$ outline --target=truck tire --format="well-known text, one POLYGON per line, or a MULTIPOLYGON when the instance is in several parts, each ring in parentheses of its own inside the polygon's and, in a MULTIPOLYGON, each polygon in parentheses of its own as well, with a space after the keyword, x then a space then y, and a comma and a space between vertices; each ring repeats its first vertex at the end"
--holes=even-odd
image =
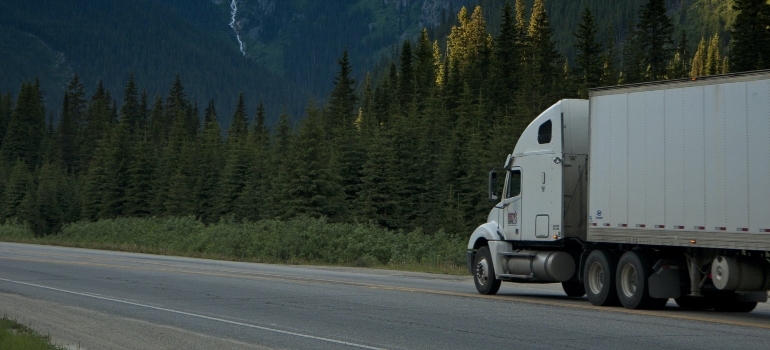
POLYGON ((604 250, 594 250, 588 256, 585 261, 583 282, 585 287, 584 290, 589 301, 596 306, 615 306, 619 305, 618 297, 615 285, 615 272, 617 265, 617 260, 614 255, 604 250))
POLYGON ((634 251, 628 251, 622 255, 617 265, 616 280, 616 284, 617 294, 622 305, 629 309, 659 309, 665 306, 668 298, 652 298, 649 294, 648 279, 652 274, 652 265, 646 255, 642 253, 634 251))
POLYGON ((586 294, 584 285, 578 281, 565 281, 567 282, 562 282, 562 286, 564 291, 567 296, 572 297, 581 297, 586 294))
POLYGON ((481 294, 488 295, 493 295, 497 293, 501 285, 501 280, 497 279, 495 273, 490 251, 488 247, 484 246, 477 250, 474 261, 474 280, 477 291, 481 294))

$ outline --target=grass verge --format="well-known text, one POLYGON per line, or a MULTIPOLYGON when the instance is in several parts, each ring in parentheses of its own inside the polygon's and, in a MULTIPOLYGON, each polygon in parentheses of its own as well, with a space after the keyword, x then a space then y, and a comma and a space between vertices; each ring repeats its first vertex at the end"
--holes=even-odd
POLYGON ((429 235, 418 229, 410 232, 392 231, 369 224, 330 223, 323 219, 299 218, 287 221, 267 220, 256 222, 222 222, 215 224, 205 225, 190 217, 171 218, 121 218, 88 222, 78 222, 65 225, 60 234, 36 238, 30 229, 20 223, 7 223, 0 226, 0 240, 26 243, 45 244, 157 254, 186 256, 227 260, 273 263, 371 267, 458 275, 467 274, 465 263, 465 238, 447 234, 441 231, 429 235))
POLYGON ((50 338, 47 336, 43 336, 28 327, 8 318, 4 315, 0 320, 0 349, 27 350, 59 350, 64 348, 56 346, 50 343, 50 338))

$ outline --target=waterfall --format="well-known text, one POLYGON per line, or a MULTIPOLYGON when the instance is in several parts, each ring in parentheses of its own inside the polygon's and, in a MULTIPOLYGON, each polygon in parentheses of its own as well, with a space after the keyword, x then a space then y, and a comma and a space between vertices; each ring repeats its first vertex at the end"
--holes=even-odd
POLYGON ((244 50, 244 46, 243 42, 240 37, 239 30, 236 26, 237 3, 237 0, 231 0, 231 5, 230 3, 231 11, 231 20, 229 24, 229 25, 233 30, 235 34, 238 41, 241 53, 242 53, 245 58, 246 54, 244 50))

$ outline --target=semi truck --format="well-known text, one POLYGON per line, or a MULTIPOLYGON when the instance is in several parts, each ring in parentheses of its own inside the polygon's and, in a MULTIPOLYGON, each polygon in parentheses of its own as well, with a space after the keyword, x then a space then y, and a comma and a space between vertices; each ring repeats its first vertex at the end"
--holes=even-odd
POLYGON ((494 204, 486 222, 473 231, 467 247, 467 264, 479 294, 496 294, 502 282, 535 283, 561 283, 565 293, 573 298, 585 296, 594 306, 622 306, 632 309, 660 309, 672 298, 680 308, 741 312, 751 312, 759 302, 766 302, 770 285, 770 84, 770 70, 590 89, 588 100, 568 99, 559 101, 536 117, 523 131, 503 166, 489 172, 489 198, 494 204))

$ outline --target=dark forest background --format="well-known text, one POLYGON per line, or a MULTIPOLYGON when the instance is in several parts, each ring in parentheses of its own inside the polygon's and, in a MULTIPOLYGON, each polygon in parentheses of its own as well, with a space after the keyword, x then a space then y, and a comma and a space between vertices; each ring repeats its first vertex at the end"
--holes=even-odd
MULTIPOLYGON (((99 55, 106 48, 84 41, 67 41, 62 29, 18 9, 23 5, 0 5, 4 25, 17 24, 2 34, 47 53, 45 44, 61 38, 61 45, 80 45, 100 74, 84 76, 43 71, 0 97, 0 222, 25 223, 38 235, 58 233, 64 223, 125 217, 193 217, 203 223, 322 217, 332 222, 370 222, 389 229, 466 234, 484 220, 488 211, 486 174, 490 168, 501 164, 528 123, 545 108, 562 98, 586 98, 589 88, 770 68, 770 9, 765 1, 736 0, 730 10, 735 16, 729 28, 703 34, 684 31, 663 0, 642 1, 624 28, 599 22, 591 7, 579 8, 579 19, 567 30, 573 41, 568 54, 559 49, 555 24, 542 0, 530 4, 521 0, 499 6, 461 7, 446 24, 446 35, 425 28, 415 37, 398 41, 395 56, 357 74, 350 50, 339 50, 324 99, 316 99, 296 92, 297 81, 283 81, 280 74, 240 58, 239 53, 201 65, 187 50, 218 51, 217 47, 189 45, 184 39, 157 35, 141 54, 123 50, 118 37, 112 44, 115 51, 127 53, 112 62, 99 55), (172 70, 154 63, 180 54, 179 73, 166 80, 172 70), (63 92, 57 96, 46 95, 46 83, 67 78, 63 92), (236 79, 224 85, 211 80, 223 74, 236 79), (30 37, 32 31, 49 33, 45 40, 30 37), (123 79, 118 92, 105 83, 123 79)), ((49 19, 60 15, 79 16, 91 6, 123 6, 118 2, 67 9, 63 1, 51 4, 49 19)), ((22 65, 39 57, 25 50, 2 62, 22 65)), ((134 13, 127 6, 118 12, 141 24, 147 13, 134 13)), ((163 33, 205 32, 195 27, 174 27, 163 33)), ((5 83, 17 70, 2 67, 5 83)), ((147 0, 146 6, 162 6, 147 0)))

